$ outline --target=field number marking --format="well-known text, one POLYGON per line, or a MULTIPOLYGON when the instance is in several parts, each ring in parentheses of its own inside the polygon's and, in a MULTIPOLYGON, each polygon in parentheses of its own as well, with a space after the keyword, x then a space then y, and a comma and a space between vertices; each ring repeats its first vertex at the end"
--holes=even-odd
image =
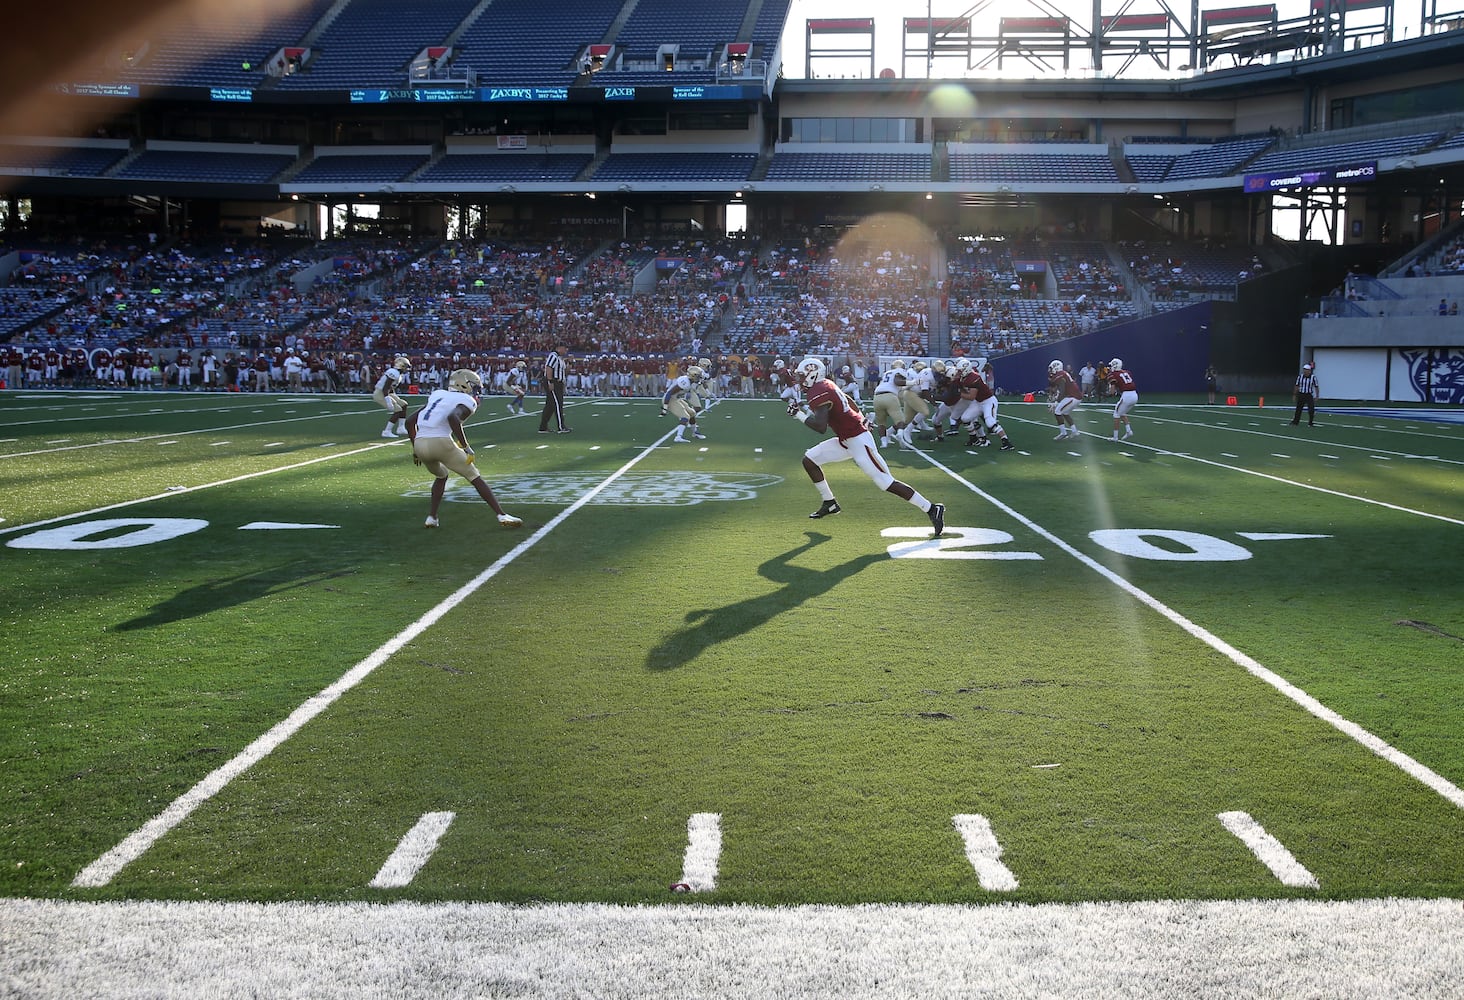
POLYGON ((1006 545, 1015 541, 1014 536, 1007 532, 989 528, 947 528, 941 538, 930 538, 930 527, 918 528, 896 527, 881 530, 881 536, 888 538, 916 538, 922 541, 897 543, 887 546, 887 552, 893 558, 1031 560, 1041 560, 1042 556, 1036 551, 976 551, 973 547, 1006 545))

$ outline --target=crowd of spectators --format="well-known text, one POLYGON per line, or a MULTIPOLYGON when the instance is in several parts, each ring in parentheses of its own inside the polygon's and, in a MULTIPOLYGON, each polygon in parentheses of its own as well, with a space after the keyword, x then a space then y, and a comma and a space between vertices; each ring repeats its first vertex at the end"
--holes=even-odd
MULTIPOLYGON (((1038 239, 1032 234, 954 242, 944 247, 902 242, 894 231, 812 230, 757 245, 734 238, 506 238, 436 241, 366 238, 315 242, 269 239, 159 244, 146 239, 80 241, 25 250, 0 293, 0 330, 20 330, 16 341, 26 347, 111 347, 123 342, 148 349, 256 358, 284 348, 331 360, 331 372, 399 352, 421 357, 537 358, 563 343, 576 357, 613 361, 709 354, 725 371, 755 358, 930 356, 932 311, 949 315, 953 354, 995 356, 1082 333, 1138 312, 1128 286, 1142 283, 1158 298, 1184 286, 1203 289, 1259 273, 1259 259, 1206 249, 1126 245, 1115 248, 1131 259, 1127 273, 1106 245, 1095 241, 1038 239), (1022 260, 1042 261, 1041 268, 1018 268, 1022 260), (944 252, 945 274, 932 273, 944 252)), ((1446 259, 1464 264, 1464 250, 1455 245, 1446 259)))

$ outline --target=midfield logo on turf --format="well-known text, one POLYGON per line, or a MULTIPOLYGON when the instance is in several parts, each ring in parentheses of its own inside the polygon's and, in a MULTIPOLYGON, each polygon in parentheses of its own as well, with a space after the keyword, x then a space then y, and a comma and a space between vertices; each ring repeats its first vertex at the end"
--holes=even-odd
MULTIPOLYGON (((783 477, 768 474, 675 472, 631 472, 617 479, 588 502, 599 505, 655 505, 688 506, 710 501, 742 501, 756 499, 759 492, 783 482, 783 477)), ((549 473, 488 479, 495 493, 504 504, 544 504, 569 505, 591 491, 604 480, 605 473, 549 473)), ((481 503, 477 493, 471 486, 455 478, 443 498, 453 502, 481 503)), ((409 497, 428 497, 432 484, 427 481, 402 495, 409 497)))

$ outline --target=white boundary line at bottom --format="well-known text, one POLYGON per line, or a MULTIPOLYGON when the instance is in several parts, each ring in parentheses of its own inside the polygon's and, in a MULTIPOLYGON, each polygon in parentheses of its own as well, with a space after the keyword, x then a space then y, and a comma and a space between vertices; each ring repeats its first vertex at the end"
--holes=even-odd
POLYGON ((1082 904, 755 906, 444 903, 309 903, 106 902, 0 899, 0 926, 12 992, 41 1000, 82 996, 192 996, 207 992, 304 996, 325 1000, 391 997, 401 1000, 484 995, 651 1000, 692 997, 896 998, 1047 997, 1439 997, 1456 995, 1464 970, 1458 899, 1160 901, 1082 904))
POLYGON ((1324 705, 1315 698, 1196 623, 973 483, 925 451, 916 451, 922 458, 970 491, 1109 581, 1276 690, 1316 718, 1329 724, 1372 752, 1430 788, 1456 806, 1464 809, 1464 790, 1405 753, 1324 705))
POLYGON ((673 432, 662 436, 445 599, 345 673, 339 679, 309 699, 233 757, 172 802, 169 806, 81 871, 70 884, 77 888, 105 887, 123 869, 236 778, 264 758, 407 645, 487 583, 615 481, 648 456, 673 432))

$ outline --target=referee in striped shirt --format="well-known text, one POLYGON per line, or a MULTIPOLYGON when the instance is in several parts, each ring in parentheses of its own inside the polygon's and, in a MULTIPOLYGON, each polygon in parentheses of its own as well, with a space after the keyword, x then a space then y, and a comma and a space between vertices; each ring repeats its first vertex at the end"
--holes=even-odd
POLYGON ((552 413, 558 433, 568 433, 571 429, 564 423, 564 396, 567 364, 566 359, 568 348, 561 345, 547 355, 543 365, 543 374, 545 394, 545 403, 538 433, 548 433, 548 424, 552 413))
POLYGON ((1300 375, 1297 377, 1294 390, 1295 410, 1291 425, 1297 426, 1304 408, 1307 412, 1309 426, 1314 426, 1316 396, 1319 392, 1319 384, 1314 374, 1314 367, 1310 362, 1303 365, 1300 375))

